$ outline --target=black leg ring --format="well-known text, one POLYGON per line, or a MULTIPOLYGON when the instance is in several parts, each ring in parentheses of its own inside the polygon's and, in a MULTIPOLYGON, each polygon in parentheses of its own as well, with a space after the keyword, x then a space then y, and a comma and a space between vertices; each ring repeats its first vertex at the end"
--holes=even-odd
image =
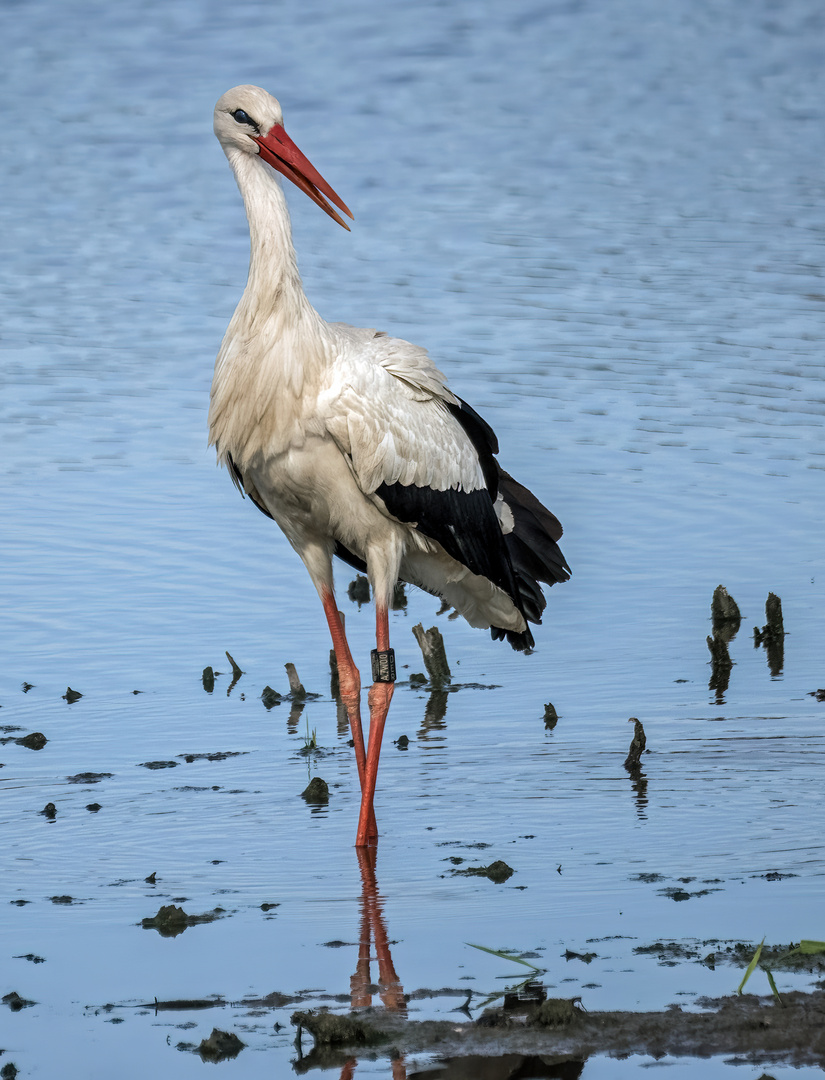
POLYGON ((371 656, 372 672, 373 682, 392 683, 396 682, 396 672, 395 655, 394 650, 391 648, 385 651, 371 650, 371 656))

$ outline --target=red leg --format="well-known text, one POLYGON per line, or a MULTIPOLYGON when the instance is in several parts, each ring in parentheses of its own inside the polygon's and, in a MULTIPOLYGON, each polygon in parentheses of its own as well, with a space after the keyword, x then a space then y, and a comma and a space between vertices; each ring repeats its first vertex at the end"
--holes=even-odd
MULTIPOLYGON (((383 732, 390 703, 393 695, 394 681, 376 681, 370 689, 368 699, 370 711, 370 726, 359 820, 356 842, 356 847, 362 847, 377 841, 377 831, 374 826, 374 814, 373 803, 383 732)), ((376 632, 377 650, 381 653, 390 653, 389 636, 388 607, 376 605, 376 632)))
MULTIPOLYGON (((360 695, 361 687, 360 674, 354 663, 345 634, 341 615, 337 608, 333 594, 325 590, 322 594, 322 601, 331 635, 338 668, 339 692, 347 712, 353 741, 360 786, 363 794, 366 765, 366 753, 360 713, 360 695)), ((369 823, 371 831, 377 836, 377 830, 373 814, 369 823)))

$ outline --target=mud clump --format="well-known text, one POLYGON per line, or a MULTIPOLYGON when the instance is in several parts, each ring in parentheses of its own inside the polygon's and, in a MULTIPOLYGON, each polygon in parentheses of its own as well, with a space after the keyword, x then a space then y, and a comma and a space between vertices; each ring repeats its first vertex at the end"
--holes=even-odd
POLYGON ((267 685, 264 689, 261 695, 261 700, 268 711, 275 706, 280 704, 282 700, 282 695, 278 692, 274 690, 271 686, 267 685))
POLYGON ((548 998, 528 1017, 528 1023, 531 1027, 542 1028, 564 1028, 576 1023, 581 1019, 582 1013, 577 1007, 578 999, 548 998))
POLYGON ((506 998, 504 1006, 486 1009, 475 1022, 475 1026, 480 1028, 511 1029, 525 1028, 544 1029, 560 1029, 567 1028, 579 1022, 584 1014, 578 1006, 581 999, 548 998, 536 1004, 528 1004, 524 1002, 508 1003, 506 998), (514 1016, 514 1012, 524 1014, 520 1016, 514 1016))
POLYGON ((484 870, 484 875, 490 880, 495 883, 502 883, 506 881, 512 876, 515 871, 505 862, 501 860, 497 860, 487 866, 484 870))
POLYGON ((291 1022, 299 1028, 299 1035, 302 1028, 310 1032, 317 1046, 340 1046, 371 1045, 384 1041, 384 1036, 360 1020, 323 1011, 317 1012, 295 1012, 291 1017, 291 1022))
POLYGON ((486 877, 494 883, 499 884, 508 880, 515 872, 507 863, 501 860, 497 860, 486 866, 470 867, 452 870, 451 873, 458 876, 477 876, 486 877))
POLYGON ((329 789, 327 784, 322 778, 315 776, 301 794, 307 803, 314 804, 325 804, 329 802, 329 789))
POLYGON ((237 1057, 246 1044, 241 1041, 238 1036, 231 1032, 226 1032, 213 1027, 211 1035, 200 1043, 197 1050, 203 1060, 217 1062, 237 1057))
POLYGON ((7 1005, 12 1012, 18 1012, 25 1008, 33 1006, 36 1002, 21 997, 15 990, 3 996, 0 1000, 3 1004, 7 1005))
POLYGON ((141 922, 141 926, 145 929, 156 929, 162 937, 175 937, 191 926, 214 921, 223 913, 223 909, 216 909, 210 913, 191 916, 187 914, 183 908, 172 904, 161 906, 155 916, 144 918, 141 922))
POLYGON ((33 732, 28 735, 15 740, 17 744, 32 750, 41 750, 47 744, 48 740, 41 732, 33 732))

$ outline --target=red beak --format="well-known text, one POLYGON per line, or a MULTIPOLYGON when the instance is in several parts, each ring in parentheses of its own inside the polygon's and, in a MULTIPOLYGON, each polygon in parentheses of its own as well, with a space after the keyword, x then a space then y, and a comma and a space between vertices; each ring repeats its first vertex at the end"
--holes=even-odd
POLYGON ((329 203, 327 198, 352 219, 353 215, 343 201, 306 158, 287 134, 282 126, 276 124, 263 136, 249 136, 258 144, 261 158, 296 185, 340 225, 349 231, 349 227, 329 203))

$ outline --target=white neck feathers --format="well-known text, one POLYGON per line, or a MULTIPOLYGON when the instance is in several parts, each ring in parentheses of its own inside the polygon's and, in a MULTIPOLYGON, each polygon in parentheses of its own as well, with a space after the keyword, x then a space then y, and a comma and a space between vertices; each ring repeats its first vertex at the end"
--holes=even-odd
POLYGON ((251 249, 247 286, 231 320, 217 358, 212 387, 209 422, 210 444, 216 444, 221 461, 229 453, 240 468, 260 454, 275 454, 301 436, 301 429, 331 355, 326 325, 305 297, 292 241, 290 220, 283 190, 273 170, 257 156, 232 148, 226 152, 244 200, 249 225, 251 249))

